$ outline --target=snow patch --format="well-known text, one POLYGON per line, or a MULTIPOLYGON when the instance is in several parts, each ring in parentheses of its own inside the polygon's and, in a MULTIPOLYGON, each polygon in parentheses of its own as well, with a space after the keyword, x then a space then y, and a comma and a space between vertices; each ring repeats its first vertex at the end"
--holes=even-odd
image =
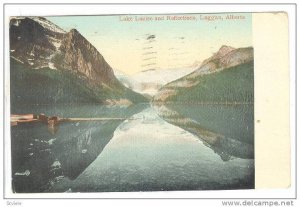
POLYGON ((31 17, 31 19, 35 21, 45 28, 51 31, 64 34, 65 33, 66 33, 65 31, 56 25, 44 18, 36 17, 31 17))
POLYGON ((55 137, 54 139, 50 139, 48 142, 49 146, 50 144, 51 146, 56 139, 55 137))
POLYGON ((24 64, 24 62, 17 58, 13 56, 10 57, 23 64, 24 64))
POLYGON ((51 170, 53 170, 61 168, 61 164, 57 159, 56 162, 55 160, 51 166, 53 169, 51 170))
POLYGON ((21 20, 25 19, 25 17, 17 16, 10 18, 12 19, 21 20))
POLYGON ((55 38, 48 35, 47 36, 48 40, 53 44, 57 51, 58 49, 59 51, 59 49, 61 45, 61 40, 55 38))
POLYGON ((29 176, 30 175, 30 171, 28 170, 27 170, 23 172, 16 172, 15 175, 18 176, 29 176))
POLYGON ((34 68, 35 69, 41 69, 46 68, 50 65, 43 65, 39 66, 34 68))
POLYGON ((18 20, 14 22, 13 25, 18 26, 19 26, 20 22, 19 20, 18 20))
POLYGON ((50 62, 49 61, 48 66, 50 69, 55 69, 53 70, 57 69, 54 65, 54 63, 50 62))
POLYGON ((58 50, 61 45, 61 42, 52 42, 53 44, 56 48, 58 50))
POLYGON ((18 27, 20 25, 21 21, 22 20, 26 18, 23 17, 14 17, 10 19, 12 20, 16 20, 12 22, 14 23, 12 23, 13 25, 18 27))

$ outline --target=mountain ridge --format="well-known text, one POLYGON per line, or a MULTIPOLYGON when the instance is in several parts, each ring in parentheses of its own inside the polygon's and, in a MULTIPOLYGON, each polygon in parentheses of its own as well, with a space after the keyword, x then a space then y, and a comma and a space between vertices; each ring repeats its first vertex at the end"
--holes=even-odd
POLYGON ((61 55, 62 62, 60 62, 61 66, 59 67, 65 68, 71 70, 75 70, 79 72, 84 74, 92 80, 97 81, 103 82, 109 85, 116 84, 117 80, 114 75, 114 73, 112 69, 95 47, 84 37, 75 29, 71 29, 70 32, 65 34, 60 47, 61 55))
MULTIPOLYGON (((165 102, 170 101, 174 99, 178 96, 179 91, 185 91, 188 95, 188 91, 196 87, 203 87, 205 88, 205 84, 208 84, 208 82, 203 83, 203 81, 211 78, 205 78, 212 76, 217 77, 221 77, 225 78, 223 75, 218 75, 218 73, 225 73, 225 71, 233 68, 239 72, 238 68, 244 68, 242 67, 237 67, 245 64, 245 68, 252 67, 252 71, 250 72, 251 69, 244 69, 247 77, 252 73, 253 74, 253 66, 246 64, 253 62, 253 47, 239 48, 236 49, 228 46, 222 46, 219 51, 207 59, 203 61, 202 65, 198 69, 187 75, 179 79, 169 83, 164 86, 160 90, 154 97, 152 101, 155 102, 165 102)), ((230 90, 236 87, 232 84, 222 87, 229 87, 226 89, 230 90)), ((231 79, 232 77, 232 81, 235 81, 234 72, 230 76, 225 77, 231 79)), ((217 93, 218 89, 217 88, 211 91, 217 93)), ((201 91, 206 89, 199 89, 199 91, 195 93, 201 93, 201 91)), ((191 96, 190 99, 194 99, 196 94, 193 95, 195 96, 191 96)), ((249 83, 249 87, 254 88, 250 86, 254 84, 249 83)), ((222 97, 222 101, 226 101, 224 97, 222 97)), ((200 101, 208 101, 206 100, 197 100, 200 101)), ((221 80, 216 79, 220 82, 221 80)), ((246 79, 243 81, 247 81, 246 79)), ((243 75, 244 74, 238 74, 243 75)), ((208 95, 205 96, 208 97, 208 95)))
MULTIPOLYGON (((122 85, 115 76, 112 68, 106 61, 100 52, 82 35, 75 28, 67 32, 43 17, 11 17, 10 22, 10 56, 24 66, 18 66, 18 68, 35 69, 45 69, 45 78, 49 79, 58 78, 62 80, 66 78, 60 78, 61 75, 65 75, 69 78, 72 77, 65 73, 60 73, 57 71, 65 71, 73 74, 71 84, 75 81, 80 82, 90 89, 87 89, 99 98, 106 98, 102 100, 97 99, 99 103, 112 104, 124 103, 131 104, 140 101, 147 102, 146 98, 122 85), (47 71, 52 70, 57 72, 56 76, 54 71, 50 77, 47 71)), ((71 92, 69 87, 64 87, 69 89, 63 92, 66 97, 71 92)), ((35 76, 35 73, 27 73, 27 75, 35 76)), ((57 82, 54 79, 51 83, 57 82)), ((38 91, 43 89, 35 88, 38 91)), ((17 76, 17 73, 11 73, 17 76)), ((17 81, 23 81, 21 78, 17 81)), ((53 100, 49 102, 58 102, 53 100)), ((17 71, 22 73, 22 70, 17 71)), ((27 84, 23 83, 24 87, 27 84)), ((17 65, 15 63, 11 66, 17 65)), ((30 100, 31 97, 26 98, 30 100)), ((12 66, 11 69, 14 70, 12 66)))

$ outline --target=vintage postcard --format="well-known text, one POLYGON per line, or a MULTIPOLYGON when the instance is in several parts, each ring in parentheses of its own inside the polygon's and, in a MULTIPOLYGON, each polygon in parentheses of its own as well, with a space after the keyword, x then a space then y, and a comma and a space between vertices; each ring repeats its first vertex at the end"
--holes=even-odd
MULTIPOLYGON (((256 177, 261 180, 261 164, 256 170, 257 155, 256 151, 257 131, 266 122, 261 113, 262 105, 255 105, 260 92, 255 89, 261 82, 256 83, 257 62, 264 58, 260 52, 256 53, 255 34, 253 23, 269 18, 271 14, 237 13, 188 13, 108 15, 9 16, 10 132, 11 152, 11 173, 5 177, 9 180, 12 193, 67 193, 86 192, 90 193, 109 192, 165 191, 195 191, 253 189, 265 185, 256 183, 256 177)), ((276 187, 285 187, 290 186, 289 164, 283 159, 286 164, 280 175, 284 182, 276 187)), ((279 13, 273 17, 286 26, 288 21, 285 13, 279 13)), ((285 137, 286 141, 281 146, 289 146, 289 137, 285 137)), ((287 150, 281 153, 284 158, 289 158, 287 150)))

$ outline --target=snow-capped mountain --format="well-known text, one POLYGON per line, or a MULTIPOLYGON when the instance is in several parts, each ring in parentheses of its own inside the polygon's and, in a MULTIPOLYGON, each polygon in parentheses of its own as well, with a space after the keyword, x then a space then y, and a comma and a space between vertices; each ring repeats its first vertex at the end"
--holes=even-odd
POLYGON ((198 68, 199 67, 198 63, 197 65, 193 64, 192 66, 185 68, 180 68, 158 69, 154 69, 142 71, 134 74, 130 76, 123 73, 117 70, 113 70, 118 80, 124 85, 129 88, 139 93, 150 96, 154 96, 162 86, 166 84, 182 77, 192 72, 198 68))
POLYGON ((79 33, 76 29, 72 29, 68 32, 66 32, 62 29, 48 20, 42 17, 18 17, 10 19, 10 51, 11 57, 31 68, 36 69, 45 68, 56 69, 58 68, 72 71, 85 76, 92 81, 109 85, 117 85, 119 84, 113 73, 113 71, 109 64, 105 61, 103 57, 91 43, 79 33))
POLYGON ((66 33, 65 31, 57 26, 46 19, 42 17, 12 17, 10 21, 10 48, 11 56, 18 61, 35 69, 43 68, 48 67, 52 69, 56 69, 52 60, 56 53, 58 53, 63 38, 66 33))
MULTIPOLYGON (((67 32, 45 18, 41 17, 11 17, 10 22, 10 56, 14 63, 12 64, 11 71, 13 71, 17 82, 23 82, 23 88, 28 87, 28 91, 35 91, 44 95, 49 96, 44 92, 45 88, 49 88, 49 93, 51 92, 53 98, 46 102, 56 101, 64 101, 54 97, 69 97, 77 88, 76 98, 81 97, 88 96, 91 100, 102 103, 110 103, 118 101, 121 102, 128 99, 132 102, 145 101, 145 97, 132 91, 121 84, 115 76, 113 70, 100 53, 78 30, 72 29, 67 32), (27 72, 29 70, 19 70, 15 68, 42 69, 40 73, 29 72, 27 79, 18 73, 27 72), (51 84, 36 87, 32 84, 28 83, 29 79, 36 83, 43 80, 50 80, 51 84), (58 87, 58 84, 62 84, 61 79, 66 85, 58 87), (49 69, 52 72, 44 72, 49 69), (52 89, 57 87, 57 91, 52 89), (41 79, 40 76, 46 76, 41 79)), ((15 93, 18 94, 20 89, 16 88, 15 93)), ((32 99, 32 94, 28 97, 28 101, 32 99)), ((21 98, 17 101, 22 102, 21 98)), ((86 97, 81 99, 85 101, 86 97)), ((72 100, 68 98, 64 100, 72 100)))

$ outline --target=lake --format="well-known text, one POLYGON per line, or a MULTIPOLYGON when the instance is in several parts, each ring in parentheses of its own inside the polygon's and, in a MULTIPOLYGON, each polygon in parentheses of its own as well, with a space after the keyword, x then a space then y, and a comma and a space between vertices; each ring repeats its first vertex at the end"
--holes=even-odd
POLYGON ((12 184, 14 192, 89 192, 146 191, 185 190, 240 189, 254 188, 254 138, 253 105, 230 106, 216 105, 206 105, 184 106, 180 105, 154 106, 147 104, 139 104, 130 107, 87 105, 31 106, 21 106, 12 108, 12 114, 43 113, 49 116, 55 115, 66 118, 75 117, 79 118, 98 117, 125 118, 125 120, 64 122, 54 129, 49 129, 45 123, 27 123, 11 127, 12 159, 12 184))

